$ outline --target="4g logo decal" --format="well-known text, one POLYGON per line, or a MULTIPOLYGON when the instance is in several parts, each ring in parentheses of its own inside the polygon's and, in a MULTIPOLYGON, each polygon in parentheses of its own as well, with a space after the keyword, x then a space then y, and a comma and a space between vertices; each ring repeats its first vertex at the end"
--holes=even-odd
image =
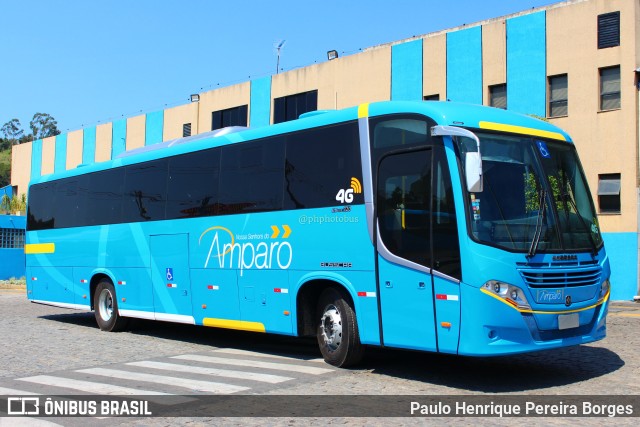
POLYGON ((340 189, 336 196, 336 200, 343 204, 346 203, 352 203, 354 199, 354 193, 358 194, 362 193, 362 186, 360 182, 357 178, 353 177, 352 176, 350 184, 350 188, 346 189, 340 189))

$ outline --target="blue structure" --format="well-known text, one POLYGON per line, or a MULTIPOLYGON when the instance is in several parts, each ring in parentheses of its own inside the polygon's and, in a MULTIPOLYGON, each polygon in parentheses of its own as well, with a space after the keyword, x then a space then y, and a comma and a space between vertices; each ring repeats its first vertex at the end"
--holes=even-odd
POLYGON ((12 278, 20 278, 25 276, 25 257, 24 248, 25 238, 26 216, 1 215, 0 218, 0 280, 6 280, 12 278))
POLYGON ((391 77, 391 100, 408 101, 417 101, 422 100, 423 94, 423 40, 421 39, 392 46, 391 77))
POLYGON ((447 98, 452 101, 472 103, 482 105, 482 27, 478 26, 453 32, 447 33, 447 98))

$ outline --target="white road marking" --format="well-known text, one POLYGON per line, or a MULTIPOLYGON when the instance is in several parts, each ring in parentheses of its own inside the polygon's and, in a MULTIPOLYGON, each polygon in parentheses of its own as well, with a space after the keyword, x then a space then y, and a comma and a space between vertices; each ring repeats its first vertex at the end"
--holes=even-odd
POLYGON ((139 362, 131 362, 126 365, 177 372, 191 373, 239 379, 263 382, 274 384, 291 380, 294 378, 275 375, 231 370, 192 366, 171 363, 167 363, 151 361, 143 361, 139 362))
POLYGON ((95 394, 114 395, 143 395, 170 396, 172 394, 125 387, 87 381, 44 375, 35 376, 17 379, 22 381, 51 386, 72 389, 95 394))
POLYGON ((143 373, 101 368, 92 368, 75 371, 77 372, 135 381, 141 381, 167 385, 184 388, 191 390, 220 394, 229 394, 241 391, 249 390, 249 388, 229 384, 205 381, 187 379, 169 376, 165 376, 143 373))
POLYGON ((13 396, 26 396, 39 395, 38 393, 28 392, 20 390, 8 388, 0 387, 0 395, 13 396))
POLYGON ((318 363, 325 363, 324 359, 320 358, 310 359, 302 359, 291 357, 261 353, 238 349, 228 348, 223 348, 214 350, 217 353, 231 354, 235 355, 250 356, 269 358, 280 360, 300 361, 318 363))
POLYGON ((199 355, 181 355, 179 356, 173 356, 172 358, 183 360, 188 360, 209 363, 230 365, 233 366, 240 366, 265 369, 286 371, 317 375, 333 372, 333 370, 324 368, 306 366, 290 364, 286 364, 240 359, 225 358, 199 355))

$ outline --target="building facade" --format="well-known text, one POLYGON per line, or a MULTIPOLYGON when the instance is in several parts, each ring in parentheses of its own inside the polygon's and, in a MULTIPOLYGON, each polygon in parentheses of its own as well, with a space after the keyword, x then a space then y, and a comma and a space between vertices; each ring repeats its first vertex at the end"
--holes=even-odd
POLYGON ((638 267, 640 216, 639 130, 640 0, 572 0, 367 49, 360 53, 254 80, 197 94, 195 102, 71 132, 14 147, 12 157, 12 184, 23 194, 31 178, 76 167, 83 164, 108 160, 124 151, 184 136, 192 135, 231 125, 264 126, 296 118, 300 113, 320 109, 340 109, 366 102, 389 100, 449 100, 494 106, 540 117, 566 130, 574 139, 592 191, 612 268, 612 298, 629 300, 638 294, 638 267))

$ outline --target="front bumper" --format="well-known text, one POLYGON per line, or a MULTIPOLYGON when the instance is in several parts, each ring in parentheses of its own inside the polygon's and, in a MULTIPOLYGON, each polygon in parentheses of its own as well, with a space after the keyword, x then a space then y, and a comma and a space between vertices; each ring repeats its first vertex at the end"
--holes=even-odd
POLYGON ((606 318, 609 300, 609 293, 598 303, 585 304, 576 308, 554 311, 520 310, 503 300, 480 289, 461 283, 461 323, 458 353, 462 355, 481 356, 503 355, 530 352, 588 343, 602 339, 606 336, 606 318), (578 326, 566 329, 559 329, 559 316, 565 316, 569 314, 577 316, 578 326))

